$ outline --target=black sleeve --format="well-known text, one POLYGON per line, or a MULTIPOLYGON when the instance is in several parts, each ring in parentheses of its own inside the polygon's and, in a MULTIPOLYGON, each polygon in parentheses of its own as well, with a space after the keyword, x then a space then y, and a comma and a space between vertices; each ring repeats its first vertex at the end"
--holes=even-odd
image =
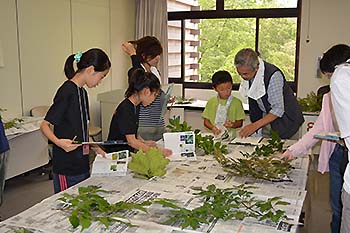
POLYGON ((128 84, 129 82, 129 81, 134 70, 140 68, 142 68, 141 63, 141 61, 139 57, 135 55, 132 55, 131 57, 132 67, 129 69, 128 74, 128 84))
POLYGON ((72 92, 70 92, 67 88, 67 86, 61 86, 58 90, 54 98, 54 100, 45 117, 45 120, 49 122, 54 125, 59 125, 62 121, 63 120, 65 115, 68 108, 69 103, 72 97, 72 92))
POLYGON ((137 125, 138 119, 136 114, 135 113, 134 106, 130 103, 125 102, 127 101, 123 101, 118 107, 114 113, 111 122, 109 130, 108 140, 126 140, 125 135, 135 134, 136 137, 137 131, 137 125))
POLYGON ((122 135, 126 135, 135 134, 136 137, 137 129, 136 116, 134 107, 130 108, 130 106, 127 107, 129 108, 118 109, 118 110, 116 113, 118 121, 120 132, 122 135))

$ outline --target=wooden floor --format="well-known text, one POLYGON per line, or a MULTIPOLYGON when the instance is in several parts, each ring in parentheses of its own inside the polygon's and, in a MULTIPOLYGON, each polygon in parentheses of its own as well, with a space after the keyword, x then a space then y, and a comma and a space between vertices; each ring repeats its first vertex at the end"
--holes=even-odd
MULTIPOLYGON (((26 209, 34 205, 49 196, 53 194, 53 187, 52 180, 48 180, 48 174, 42 175, 40 170, 34 170, 25 176, 23 175, 13 178, 7 181, 5 187, 5 196, 3 205, 0 208, 0 214, 2 221, 21 212, 26 209)), ((329 178, 328 173, 322 175, 316 171, 317 163, 313 161, 310 166, 307 189, 308 193, 304 204, 305 218, 305 226, 300 228, 302 233, 330 233, 330 227, 331 211, 329 201, 329 178)))

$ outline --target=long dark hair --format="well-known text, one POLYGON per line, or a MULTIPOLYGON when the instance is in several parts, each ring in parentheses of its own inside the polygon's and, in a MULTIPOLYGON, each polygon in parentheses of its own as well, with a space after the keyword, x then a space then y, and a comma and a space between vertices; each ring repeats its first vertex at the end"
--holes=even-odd
POLYGON ((160 42, 156 37, 152 36, 146 36, 134 41, 129 41, 129 43, 133 44, 136 48, 136 55, 140 58, 141 62, 147 62, 147 59, 152 59, 159 55, 163 52, 162 46, 160 42))
POLYGON ((143 69, 139 68, 140 69, 136 69, 132 72, 131 77, 129 80, 129 85, 125 93, 125 97, 127 98, 141 91, 145 88, 149 88, 151 92, 155 92, 159 90, 160 90, 160 82, 158 78, 152 73, 145 72, 143 69))
POLYGON ((98 48, 93 48, 83 53, 79 53, 70 55, 67 59, 64 66, 64 70, 65 74, 68 79, 72 79, 73 78, 75 74, 88 67, 92 65, 93 66, 95 71, 97 72, 101 72, 106 70, 110 68, 111 67, 111 63, 106 53, 102 50, 98 48), (77 70, 75 70, 73 65, 75 60, 77 66, 77 70))
POLYGON ((350 57, 350 48, 348 45, 344 44, 339 44, 332 47, 328 50, 324 54, 320 61, 320 69, 322 73, 333 73, 336 65, 339 65, 347 61, 350 57))

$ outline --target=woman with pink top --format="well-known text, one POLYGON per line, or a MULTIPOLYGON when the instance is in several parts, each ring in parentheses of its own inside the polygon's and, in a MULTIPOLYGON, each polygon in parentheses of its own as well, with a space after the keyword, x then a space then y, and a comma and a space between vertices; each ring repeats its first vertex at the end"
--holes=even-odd
MULTIPOLYGON (((340 228, 342 207, 341 200, 341 193, 343 181, 343 175, 340 168, 345 154, 345 148, 334 141, 322 140, 318 163, 318 171, 322 173, 329 171, 330 183, 330 197, 332 212, 332 220, 331 225, 332 233, 339 232, 340 228)), ((292 159, 292 158, 306 155, 309 151, 319 140, 314 138, 314 134, 319 134, 325 132, 333 132, 338 131, 331 101, 331 95, 329 91, 323 96, 322 107, 320 114, 313 126, 300 140, 288 148, 281 156, 283 158, 292 159)))

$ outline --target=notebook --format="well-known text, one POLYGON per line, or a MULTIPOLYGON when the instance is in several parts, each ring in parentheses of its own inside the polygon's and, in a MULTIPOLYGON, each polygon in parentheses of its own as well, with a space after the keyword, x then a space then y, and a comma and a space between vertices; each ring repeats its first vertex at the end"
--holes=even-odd
POLYGON ((195 135, 193 131, 187 131, 185 132, 177 132, 165 133, 163 134, 164 142, 164 148, 171 149, 173 153, 169 158, 171 161, 192 160, 196 160, 195 147, 195 135))
POLYGON ((340 132, 326 132, 328 133, 324 133, 316 134, 315 133, 314 138, 321 139, 332 140, 336 141, 341 139, 340 136, 340 132))
POLYGON ((94 162, 92 168, 91 176, 125 176, 127 171, 128 160, 129 156, 129 152, 128 150, 124 150, 122 151, 114 152, 106 154, 106 158, 105 158, 100 155, 96 157, 94 162))

